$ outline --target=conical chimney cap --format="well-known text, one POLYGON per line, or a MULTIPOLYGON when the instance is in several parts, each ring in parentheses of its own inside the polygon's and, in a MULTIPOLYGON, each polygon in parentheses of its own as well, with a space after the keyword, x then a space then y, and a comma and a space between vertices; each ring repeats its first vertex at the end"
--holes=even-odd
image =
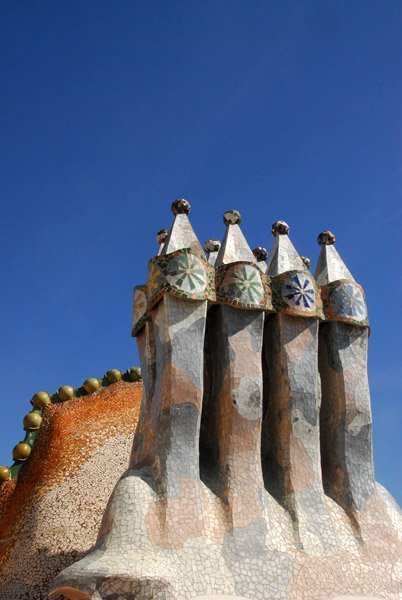
POLYGON ((223 220, 227 228, 220 250, 215 263, 215 266, 241 261, 248 262, 255 264, 256 260, 254 255, 249 246, 240 228, 241 216, 239 212, 235 210, 230 210, 224 213, 223 220))
POLYGON ((321 248, 315 274, 315 279, 318 285, 322 286, 338 280, 346 280, 352 282, 356 282, 334 246, 336 238, 330 231, 324 231, 319 234, 317 240, 321 248))

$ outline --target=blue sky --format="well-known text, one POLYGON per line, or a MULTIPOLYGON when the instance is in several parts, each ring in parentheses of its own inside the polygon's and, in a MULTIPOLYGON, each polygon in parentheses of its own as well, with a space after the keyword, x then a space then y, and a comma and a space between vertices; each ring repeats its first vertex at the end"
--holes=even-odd
POLYGON ((88 377, 101 377, 108 368, 125 369, 139 363, 135 341, 130 336, 133 285, 145 283, 147 260, 156 253, 155 232, 172 224, 170 205, 177 196, 187 198, 192 206, 190 218, 200 240, 224 236, 223 212, 233 207, 243 214, 242 229, 251 246, 272 246, 271 223, 281 218, 290 224, 290 236, 299 253, 311 257, 314 270, 319 251, 316 238, 321 229, 329 229, 337 235, 337 248, 353 275, 366 291, 371 326, 369 373, 372 397, 376 476, 402 504, 402 457, 400 305, 401 141, 402 3, 395 1, 194 1, 102 1, 16 2, 5 0, 0 5, 2 233, 2 292, 1 296, 2 432, 0 439, 0 464, 11 465, 11 449, 23 436, 22 421, 33 393, 67 384, 78 387, 88 377))

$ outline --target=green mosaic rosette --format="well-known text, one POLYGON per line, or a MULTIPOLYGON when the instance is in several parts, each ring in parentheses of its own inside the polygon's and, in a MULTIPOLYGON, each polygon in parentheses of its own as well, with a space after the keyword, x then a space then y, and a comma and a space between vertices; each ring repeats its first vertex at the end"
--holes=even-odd
POLYGON ((220 303, 227 304, 239 308, 261 310, 272 310, 271 292, 270 291, 269 280, 255 264, 240 261, 220 266, 216 268, 216 301, 220 303))
POLYGON ((203 255, 189 248, 185 248, 166 255, 156 256, 149 261, 148 268, 149 274, 147 286, 148 312, 156 304, 165 293, 184 299, 195 300, 215 300, 215 277, 214 268, 208 263, 203 255))

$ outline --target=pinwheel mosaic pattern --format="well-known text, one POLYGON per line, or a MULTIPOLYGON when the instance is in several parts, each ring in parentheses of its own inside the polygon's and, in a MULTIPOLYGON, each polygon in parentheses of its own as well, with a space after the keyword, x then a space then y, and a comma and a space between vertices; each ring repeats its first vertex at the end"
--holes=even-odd
POLYGON ((281 294, 284 301, 290 306, 308 310, 315 308, 315 291, 309 278, 302 274, 299 273, 286 279, 283 285, 281 294))
POLYGON ((173 259, 167 266, 166 279, 171 285, 186 292, 193 293, 198 293, 204 291, 207 283, 205 270, 201 261, 196 256, 189 254, 180 254, 177 258, 173 259))
POLYGON ((340 315, 350 317, 357 320, 361 320, 365 319, 367 312, 364 298, 359 288, 351 284, 342 284, 336 288, 335 288, 331 296, 331 303, 335 311, 340 315))
POLYGON ((151 295, 159 288, 160 284, 163 279, 163 274, 158 264, 151 264, 148 279, 148 291, 151 295))
POLYGON ((237 271, 237 269, 230 272, 225 279, 224 286, 225 292, 228 296, 246 304, 250 303, 255 304, 259 304, 264 296, 264 288, 259 274, 255 268, 249 265, 242 265, 237 271))
POLYGON ((147 302, 145 292, 141 289, 136 289, 134 293, 134 317, 137 321, 140 317, 142 317, 146 310, 146 306, 147 302))

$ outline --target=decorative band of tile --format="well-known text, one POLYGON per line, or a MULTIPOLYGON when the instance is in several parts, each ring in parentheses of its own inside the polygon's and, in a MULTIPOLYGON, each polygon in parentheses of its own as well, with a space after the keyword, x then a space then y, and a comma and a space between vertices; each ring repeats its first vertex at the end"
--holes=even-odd
POLYGON ((322 304, 319 290, 313 278, 308 271, 303 271, 295 270, 293 271, 288 271, 279 275, 272 277, 271 282, 272 298, 273 306, 275 311, 299 316, 316 316, 319 318, 323 318, 322 304))
POLYGON ((184 248, 169 254, 157 256, 151 259, 148 264, 149 275, 147 286, 147 296, 148 302, 147 311, 149 312, 165 293, 178 297, 191 300, 215 300, 215 271, 202 254, 196 252, 190 248, 184 248))
POLYGON ((150 317, 146 310, 147 308, 147 285, 139 285, 135 287, 133 293, 133 312, 132 333, 132 337, 136 336, 145 323, 150 317))
POLYGON ((269 283, 269 279, 263 274, 256 264, 249 262, 240 261, 223 265, 216 268, 216 301, 220 303, 227 304, 239 308, 261 310, 273 310, 269 283))
POLYGON ((344 280, 337 280, 321 287, 321 297, 323 305, 324 319, 328 321, 341 321, 361 326, 369 326, 365 296, 363 289, 360 285, 355 282, 344 280))

